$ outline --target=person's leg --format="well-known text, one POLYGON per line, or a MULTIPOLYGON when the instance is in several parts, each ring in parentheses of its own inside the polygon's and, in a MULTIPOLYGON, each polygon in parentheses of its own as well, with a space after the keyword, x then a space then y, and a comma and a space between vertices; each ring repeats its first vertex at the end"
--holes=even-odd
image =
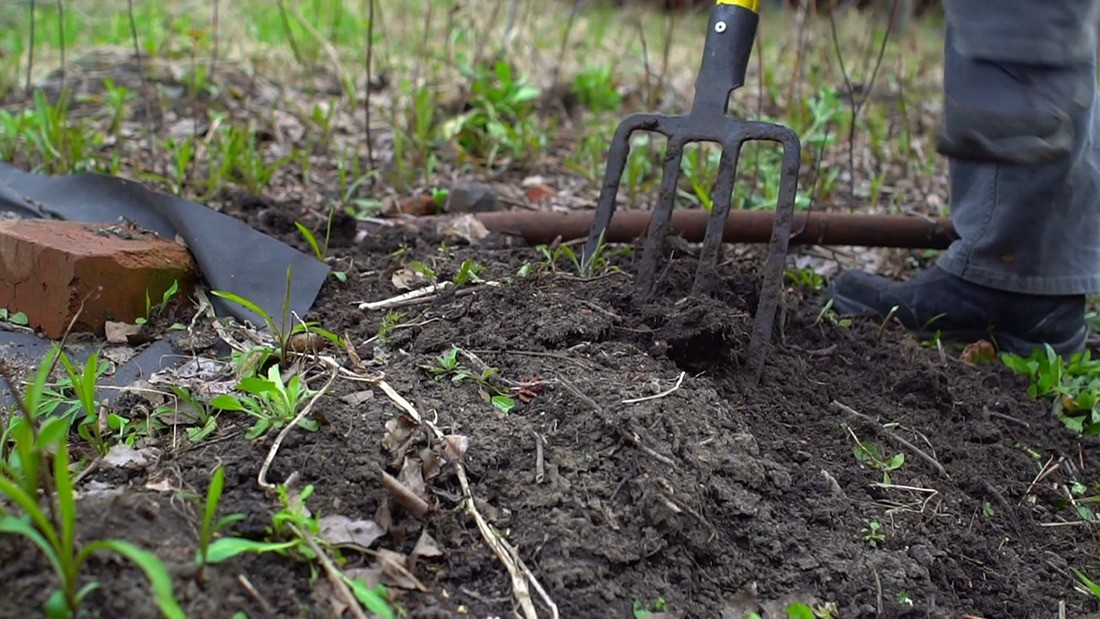
POLYGON ((845 313, 873 312, 884 315, 892 311, 905 325, 926 335, 940 331, 946 339, 970 340, 990 336, 1004 349, 1023 354, 1047 342, 1064 355, 1082 348, 1084 340, 1084 294, 1100 291, 1100 139, 1100 119, 1096 91, 1096 19, 1100 3, 1095 0, 1067 0, 1043 3, 1001 0, 992 11, 988 2, 977 0, 945 0, 949 34, 945 43, 945 110, 938 148, 949 160, 952 216, 959 238, 933 268, 905 283, 856 272, 843 273, 830 289, 836 310, 845 313))

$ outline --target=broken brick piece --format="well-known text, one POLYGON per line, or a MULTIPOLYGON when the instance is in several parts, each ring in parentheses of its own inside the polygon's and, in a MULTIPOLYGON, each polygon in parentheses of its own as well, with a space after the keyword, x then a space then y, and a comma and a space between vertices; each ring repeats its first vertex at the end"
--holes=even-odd
POLYGON ((48 338, 57 339, 63 336, 74 316, 79 315, 71 330, 103 335, 106 320, 130 322, 146 315, 146 299, 155 306, 174 282, 178 282, 181 295, 187 295, 194 286, 196 270, 192 257, 183 245, 162 238, 151 232, 120 224, 27 219, 0 222, 0 307, 26 313, 31 327, 39 330, 48 338))

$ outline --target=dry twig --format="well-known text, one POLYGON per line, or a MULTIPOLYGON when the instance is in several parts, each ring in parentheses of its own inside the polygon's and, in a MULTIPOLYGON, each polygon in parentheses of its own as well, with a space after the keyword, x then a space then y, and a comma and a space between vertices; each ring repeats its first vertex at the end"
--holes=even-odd
POLYGON ((687 373, 682 371, 674 386, 669 389, 654 395, 631 399, 626 399, 621 402, 624 404, 633 404, 663 398, 677 391, 680 387, 687 373))
POLYGON ((303 418, 311 412, 316 402, 326 393, 339 373, 334 370, 323 387, 317 391, 314 395, 293 420, 284 427, 274 441, 265 459, 257 477, 258 484, 267 491, 274 491, 276 486, 267 482, 266 475, 283 441, 290 431, 294 429, 303 418))
POLYGON ((852 408, 835 400, 832 403, 834 407, 853 416, 870 423, 889 439, 905 449, 906 449, 933 467, 941 475, 945 477, 950 478, 944 466, 931 456, 909 441, 883 427, 876 421, 870 417, 853 409, 852 408))

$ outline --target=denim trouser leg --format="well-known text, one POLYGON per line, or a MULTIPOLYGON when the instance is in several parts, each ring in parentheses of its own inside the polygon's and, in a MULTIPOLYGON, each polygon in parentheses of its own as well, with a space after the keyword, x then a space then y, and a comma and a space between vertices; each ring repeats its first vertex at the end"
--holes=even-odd
POLYGON ((962 132, 992 136, 992 142, 1002 144, 1000 164, 955 158, 949 160, 951 215, 960 238, 939 261, 940 268, 969 281, 1008 291, 1049 295, 1100 294, 1100 107, 1096 85, 1097 23, 1100 0, 1064 0, 1041 2, 1022 0, 944 0, 948 24, 944 78, 946 137, 962 132), (1016 148, 1036 144, 1051 146, 1047 148, 1016 148), (1040 141, 1026 134, 1033 128, 1040 141))

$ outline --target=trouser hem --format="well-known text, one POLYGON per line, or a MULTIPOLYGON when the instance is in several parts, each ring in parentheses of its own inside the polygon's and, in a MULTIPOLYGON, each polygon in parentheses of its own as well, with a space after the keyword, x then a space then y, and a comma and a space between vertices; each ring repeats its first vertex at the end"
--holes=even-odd
POLYGON ((937 266, 949 273, 967 281, 987 287, 1016 293, 1052 296, 1075 295, 1092 295, 1100 293, 1100 275, 1062 276, 1021 276, 997 270, 984 269, 971 263, 959 256, 947 253, 938 260, 937 266))

